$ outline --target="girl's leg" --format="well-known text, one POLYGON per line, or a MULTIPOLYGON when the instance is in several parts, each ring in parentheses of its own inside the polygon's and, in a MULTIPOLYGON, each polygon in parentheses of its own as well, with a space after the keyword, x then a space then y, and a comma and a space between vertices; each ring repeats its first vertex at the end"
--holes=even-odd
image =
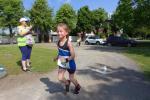
POLYGON ((64 75, 66 71, 65 69, 59 68, 58 73, 58 80, 62 83, 67 84, 68 83, 64 76, 64 75))
POLYGON ((76 86, 78 85, 78 83, 74 76, 74 72, 73 74, 69 73, 69 78, 72 83, 76 86))
POLYGON ((75 85, 74 93, 77 94, 79 93, 81 87, 76 79, 75 80, 74 73, 69 73, 69 77, 71 82, 75 85))
POLYGON ((81 42, 79 42, 79 47, 81 44, 81 42))
POLYGON ((58 74, 58 79, 60 82, 65 84, 66 88, 66 92, 69 92, 69 88, 70 82, 69 81, 65 79, 64 75, 66 71, 66 69, 60 68, 59 67, 58 74))
POLYGON ((76 46, 78 46, 78 42, 77 40, 76 46))

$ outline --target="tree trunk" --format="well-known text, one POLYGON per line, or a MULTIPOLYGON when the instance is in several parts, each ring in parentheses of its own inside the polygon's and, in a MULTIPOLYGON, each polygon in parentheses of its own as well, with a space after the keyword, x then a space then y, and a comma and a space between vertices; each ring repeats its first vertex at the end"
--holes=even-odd
POLYGON ((13 44, 13 39, 12 26, 11 25, 7 26, 9 27, 10 37, 10 44, 13 44))
POLYGON ((39 27, 37 28, 38 32, 38 37, 39 43, 42 43, 43 41, 43 33, 39 27))
POLYGON ((49 41, 49 34, 45 34, 44 36, 44 40, 47 44, 49 41))
POLYGON ((44 32, 45 30, 44 34, 45 32, 44 37, 44 42, 48 43, 49 41, 49 37, 48 30, 45 24, 44 25, 44 32))
POLYGON ((84 31, 82 35, 81 36, 83 42, 85 39, 85 32, 84 31))

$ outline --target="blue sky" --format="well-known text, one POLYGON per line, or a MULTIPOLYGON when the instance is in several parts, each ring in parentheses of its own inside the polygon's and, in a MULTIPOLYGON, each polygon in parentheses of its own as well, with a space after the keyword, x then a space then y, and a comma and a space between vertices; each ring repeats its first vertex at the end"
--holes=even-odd
MULTIPOLYGON (((76 11, 77 10, 83 6, 88 5, 91 10, 98 8, 103 8, 109 13, 113 13, 113 10, 114 12, 118 4, 118 1, 120 0, 48 0, 48 2, 49 6, 53 8, 54 10, 54 12, 58 10, 61 5, 65 3, 70 3, 73 7, 76 11)), ((35 0, 23 0, 24 6, 26 9, 30 9, 32 6, 35 0)))

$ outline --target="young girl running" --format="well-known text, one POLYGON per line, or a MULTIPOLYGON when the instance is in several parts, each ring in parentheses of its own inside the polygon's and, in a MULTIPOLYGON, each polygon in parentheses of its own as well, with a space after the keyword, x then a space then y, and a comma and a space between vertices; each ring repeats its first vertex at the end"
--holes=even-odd
POLYGON ((57 59, 59 68, 58 73, 58 80, 63 83, 65 84, 66 88, 66 92, 69 92, 69 88, 71 81, 75 86, 74 93, 77 94, 78 94, 81 87, 78 82, 75 78, 76 65, 75 62, 74 57, 75 59, 75 53, 72 45, 70 41, 69 40, 68 34, 70 30, 69 29, 67 25, 63 23, 59 23, 61 24, 58 24, 57 29, 57 31, 59 39, 57 46, 58 46, 58 55, 54 60, 56 61, 57 59), (64 76, 64 75, 67 70, 69 74, 69 80, 66 80, 64 76))

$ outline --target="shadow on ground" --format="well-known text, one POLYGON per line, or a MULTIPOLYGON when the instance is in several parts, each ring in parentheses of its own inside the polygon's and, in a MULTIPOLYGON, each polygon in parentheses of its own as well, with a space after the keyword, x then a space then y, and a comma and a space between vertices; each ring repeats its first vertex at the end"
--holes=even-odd
POLYGON ((149 46, 145 47, 147 46, 143 47, 116 47, 102 46, 90 46, 84 49, 87 50, 93 50, 103 52, 107 52, 122 53, 132 57, 129 57, 136 60, 134 61, 140 62, 138 63, 143 66, 140 67, 146 68, 144 70, 144 72, 147 78, 150 78, 150 70, 148 66, 149 65, 148 60, 149 58, 150 60, 150 51, 149 53, 150 49, 150 46, 148 47, 149 46), (137 58, 139 59, 136 59, 137 58))
POLYGON ((15 63, 19 66, 22 66, 21 61, 21 60, 20 60, 15 63))
POLYGON ((122 52, 130 54, 142 55, 146 57, 150 57, 150 51, 149 53, 150 48, 150 44, 149 42, 149 46, 137 47, 120 47, 110 46, 112 47, 108 46, 96 46, 98 45, 89 46, 86 48, 84 49, 89 50, 95 50, 103 52, 109 52, 122 53, 122 52))
POLYGON ((47 87, 46 91, 52 94, 55 93, 64 92, 64 89, 61 84, 50 81, 50 79, 45 77, 46 78, 40 78, 40 81, 46 85, 47 87))
POLYGON ((91 46, 85 46, 88 47, 84 49, 87 50, 95 50, 103 52, 115 52, 120 53, 125 50, 125 47, 116 47, 104 46, 100 46, 95 45, 91 46))
MULTIPOLYGON (((65 95, 61 93, 53 95, 52 95, 46 99, 49 100, 90 100, 150 100, 150 94, 149 96, 150 90, 150 82, 144 79, 143 74, 134 70, 126 69, 126 68, 122 66, 116 69, 111 68, 111 66, 108 67, 112 70, 112 73, 106 74, 107 75, 102 75, 101 73, 91 70, 94 68, 100 69, 98 68, 100 67, 88 66, 88 69, 80 70, 77 71, 77 74, 81 77, 85 77, 85 83, 81 83, 84 88, 81 89, 80 94, 76 95, 74 95, 70 93, 67 95, 65 95), (100 82, 94 85, 90 85, 86 88, 85 89, 84 85, 86 86, 86 81, 91 80, 99 80, 100 82), (91 77, 90 78, 90 79, 87 78, 91 77), (88 87, 88 91, 87 89, 88 87)), ((44 78, 40 79, 43 83, 47 85, 48 89, 49 92, 50 90, 53 94, 54 92, 51 91, 56 91, 55 88, 59 88, 59 84, 51 82, 47 78, 44 78)), ((100 65, 101 67, 101 64, 100 65)))

